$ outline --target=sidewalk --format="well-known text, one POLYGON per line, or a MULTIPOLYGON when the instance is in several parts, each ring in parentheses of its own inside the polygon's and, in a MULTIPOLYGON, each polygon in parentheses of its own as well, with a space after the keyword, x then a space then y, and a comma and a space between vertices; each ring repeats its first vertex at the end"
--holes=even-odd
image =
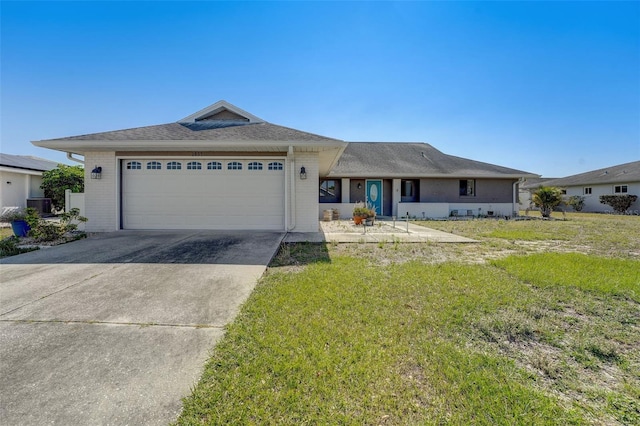
POLYGON ((394 226, 393 221, 377 220, 373 226, 354 225, 351 220, 339 220, 341 221, 320 222, 321 232, 309 233, 288 233, 283 242, 325 242, 348 243, 370 243, 398 241, 404 243, 423 243, 427 242, 442 243, 473 243, 478 241, 464 237, 414 224, 413 222, 396 221, 394 226))

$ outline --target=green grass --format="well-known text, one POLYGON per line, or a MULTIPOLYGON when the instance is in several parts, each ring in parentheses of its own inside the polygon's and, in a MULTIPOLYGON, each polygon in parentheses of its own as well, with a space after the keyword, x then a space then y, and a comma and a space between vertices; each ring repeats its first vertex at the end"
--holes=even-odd
POLYGON ((9 237, 13 235, 13 233, 12 228, 8 227, 4 227, 0 228, 0 240, 9 237))
POLYGON ((612 220, 599 227, 579 220, 511 222, 491 220, 452 224, 482 242, 474 245, 400 244, 306 244, 284 245, 273 264, 213 352, 200 382, 184 402, 184 410, 176 424, 433 424, 640 424, 640 335, 640 261, 631 255, 637 243, 622 236, 639 223, 601 215, 589 221, 612 220), (541 253, 515 250, 516 243, 496 237, 494 231, 513 226, 505 231, 531 234, 531 243, 565 241, 562 251, 541 253), (587 242, 598 241, 603 228, 616 235, 606 235, 605 245, 627 241, 601 250, 587 242), (574 235, 572 240, 546 240, 531 233, 574 235), (479 257, 482 262, 466 262, 470 254, 479 257), (518 255, 491 256, 495 250, 518 255), (582 233, 574 234, 575 221, 583 227, 582 233), (578 248, 603 255, 570 252, 578 248))
POLYGON ((559 254, 555 253, 541 253, 525 257, 512 257, 492 262, 520 279, 533 283, 538 287, 547 286, 569 286, 608 295, 624 296, 640 304, 640 260, 632 261, 597 257, 576 253, 559 254))

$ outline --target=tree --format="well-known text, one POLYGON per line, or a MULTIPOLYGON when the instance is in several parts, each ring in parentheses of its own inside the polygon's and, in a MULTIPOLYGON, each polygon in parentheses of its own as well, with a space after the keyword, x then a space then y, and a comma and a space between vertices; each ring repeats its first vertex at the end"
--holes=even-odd
POLYGON ((603 195, 599 197, 601 204, 606 204, 612 207, 616 213, 624 214, 639 197, 635 195, 630 195, 603 195))
POLYGON ((540 208, 540 210, 542 217, 549 218, 554 207, 558 206, 562 201, 562 194, 561 190, 555 187, 551 187, 541 186, 533 193, 532 200, 535 205, 540 208))
POLYGON ((52 203, 56 210, 64 210, 65 204, 65 190, 69 188, 72 192, 79 193, 84 192, 84 170, 82 166, 71 166, 59 164, 57 168, 43 172, 43 182, 41 187, 44 191, 44 197, 51 198, 52 203))
POLYGON ((576 212, 581 212, 584 207, 585 201, 585 197, 576 195, 577 196, 571 196, 566 203, 568 205, 572 207, 576 212))

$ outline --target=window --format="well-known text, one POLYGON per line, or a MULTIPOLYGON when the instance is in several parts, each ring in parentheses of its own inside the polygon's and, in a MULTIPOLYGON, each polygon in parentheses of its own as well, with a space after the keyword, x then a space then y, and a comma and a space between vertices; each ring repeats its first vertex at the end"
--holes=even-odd
POLYGON ((320 180, 319 202, 324 203, 340 203, 341 201, 340 180, 320 180))
POLYGON ((263 163, 259 162, 250 162, 248 165, 248 170, 263 170, 263 163))
POLYGON ((627 193, 628 191, 628 186, 626 185, 617 185, 615 186, 614 187, 614 193, 616 194, 620 194, 627 193))
POLYGON ((182 166, 180 162, 172 161, 167 163, 167 169, 170 170, 181 170, 182 166))
POLYGON ((583 195, 591 195, 592 193, 592 187, 585 187, 583 193, 583 195))
POLYGON ((147 162, 146 167, 147 170, 158 170, 162 169, 162 165, 160 162, 156 161, 149 161, 151 162, 147 162))
POLYGON ((471 179, 467 179, 469 180, 460 180, 459 187, 459 195, 462 196, 475 196, 475 180, 471 179))
POLYGON ((210 170, 221 170, 222 168, 222 163, 216 161, 212 161, 207 163, 207 169, 210 170))
POLYGON ((138 170, 142 169, 142 166, 140 162, 136 161, 129 161, 131 162, 127 162, 126 168, 129 170, 138 170))
POLYGON ((187 165, 187 170, 201 170, 202 168, 202 163, 193 161, 194 162, 188 162, 187 165))
POLYGON ((242 170, 242 164, 243 163, 234 161, 235 162, 229 162, 227 165, 227 169, 230 170, 242 170))
POLYGON ((419 199, 418 180, 401 180, 401 202, 417 202, 419 199))
POLYGON ((283 163, 279 162, 270 162, 268 165, 268 170, 283 170, 283 163))

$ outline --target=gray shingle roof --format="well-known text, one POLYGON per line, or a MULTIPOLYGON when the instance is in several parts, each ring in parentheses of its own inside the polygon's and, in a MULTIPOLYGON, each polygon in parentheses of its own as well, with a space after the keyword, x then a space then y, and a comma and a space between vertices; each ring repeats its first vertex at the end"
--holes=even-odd
POLYGON ((621 183, 640 182, 640 160, 634 162, 626 163, 583 173, 552 180, 545 182, 545 185, 563 187, 570 186, 589 185, 613 183, 621 183))
POLYGON ((245 123, 233 125, 221 126, 207 125, 203 122, 195 123, 172 123, 120 130, 68 137, 49 140, 66 140, 71 141, 75 140, 90 141, 155 141, 166 140, 235 141, 287 141, 310 142, 337 141, 341 140, 326 137, 289 128, 269 123, 245 123))
POLYGON ((558 178, 527 178, 524 183, 521 183, 520 186, 521 189, 536 189, 541 186, 545 186, 547 181, 553 180, 558 178))
POLYGON ((59 163, 36 157, 20 155, 0 154, 0 166, 22 169, 40 171, 46 171, 51 170, 57 167, 59 163))
POLYGON ((410 143, 350 142, 329 176, 340 177, 507 177, 536 176, 532 173, 445 154, 428 144, 424 143, 410 143))

